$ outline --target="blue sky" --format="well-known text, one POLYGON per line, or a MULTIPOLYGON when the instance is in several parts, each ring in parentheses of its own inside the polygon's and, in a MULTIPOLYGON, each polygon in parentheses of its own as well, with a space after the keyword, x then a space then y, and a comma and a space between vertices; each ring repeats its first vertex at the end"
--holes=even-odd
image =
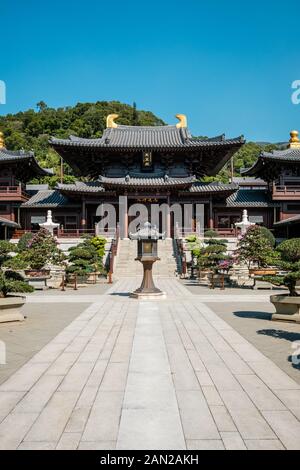
POLYGON ((193 135, 216 135, 225 132, 228 137, 244 134, 247 140, 281 141, 287 139, 291 129, 300 127, 300 106, 291 103, 291 83, 300 78, 299 52, 300 48, 299 10, 295 1, 261 0, 244 1, 226 0, 203 1, 199 0, 154 0, 74 1, 1 0, 1 46, 0 79, 7 83, 7 103, 0 106, 0 114, 33 108, 40 99, 54 107, 72 105, 78 102, 102 100, 118 100, 128 103, 136 102, 138 108, 152 111, 169 123, 175 122, 174 113, 185 113, 193 135))

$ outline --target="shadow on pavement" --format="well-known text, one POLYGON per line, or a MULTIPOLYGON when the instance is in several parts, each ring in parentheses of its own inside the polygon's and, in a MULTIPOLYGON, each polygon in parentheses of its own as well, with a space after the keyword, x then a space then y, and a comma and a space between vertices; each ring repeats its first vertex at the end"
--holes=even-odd
POLYGON ((268 312, 250 311, 237 311, 232 313, 234 314, 234 315, 241 318, 248 318, 266 320, 270 320, 272 315, 272 314, 268 312))
POLYGON ((131 292, 115 292, 108 294, 114 296, 118 296, 129 297, 131 293, 131 292))
MULTIPOLYGON (((291 332, 283 330, 267 329, 263 329, 265 330, 258 330, 257 332, 258 334, 270 336, 275 338, 282 339, 288 341, 292 343, 295 341, 300 341, 300 333, 291 332)), ((297 351, 295 348, 295 352, 293 355, 289 355, 287 358, 288 362, 290 362, 293 368, 297 370, 300 370, 300 357, 299 352, 300 344, 297 351)))
POLYGON ((257 331, 258 334, 270 336, 276 338, 283 339, 292 342, 296 341, 300 341, 300 333, 285 331, 286 330, 267 329, 263 329, 257 331))

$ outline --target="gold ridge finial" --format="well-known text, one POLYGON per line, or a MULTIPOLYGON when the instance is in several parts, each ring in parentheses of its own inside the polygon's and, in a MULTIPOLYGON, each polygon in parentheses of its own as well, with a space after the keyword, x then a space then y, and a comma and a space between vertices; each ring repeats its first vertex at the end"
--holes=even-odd
POLYGON ((4 136, 3 132, 0 132, 0 148, 4 148, 5 147, 4 136))
POLYGON ((186 115, 182 114, 176 114, 176 116, 175 116, 179 121, 176 125, 177 128, 187 128, 187 119, 186 115))
POLYGON ((115 123, 115 119, 116 119, 120 116, 117 114, 111 114, 107 116, 106 123, 107 128, 117 128, 119 124, 115 123))
POLYGON ((296 130, 292 130, 290 133, 289 147, 292 148, 300 148, 299 132, 296 130))

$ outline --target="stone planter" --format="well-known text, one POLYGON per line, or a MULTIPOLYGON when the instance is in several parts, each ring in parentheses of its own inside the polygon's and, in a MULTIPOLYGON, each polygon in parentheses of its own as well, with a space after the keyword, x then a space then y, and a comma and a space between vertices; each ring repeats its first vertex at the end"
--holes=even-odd
POLYGON ((276 309, 276 313, 272 315, 272 320, 282 320, 289 321, 300 322, 300 297, 293 297, 286 294, 282 294, 278 295, 274 295, 270 296, 270 300, 276 309))
POLYGON ((277 274, 277 270, 275 269, 260 268, 262 269, 255 268, 257 269, 249 269, 249 274, 251 275, 262 276, 271 275, 275 275, 277 274))
POLYGON ((21 296, 17 297, 18 296, 12 297, 0 298, 0 323, 5 322, 20 321, 24 321, 24 317, 19 309, 25 304, 26 298, 21 296))
POLYGON ((38 278, 42 277, 46 277, 50 275, 50 269, 25 269, 24 272, 26 277, 38 277, 38 278))

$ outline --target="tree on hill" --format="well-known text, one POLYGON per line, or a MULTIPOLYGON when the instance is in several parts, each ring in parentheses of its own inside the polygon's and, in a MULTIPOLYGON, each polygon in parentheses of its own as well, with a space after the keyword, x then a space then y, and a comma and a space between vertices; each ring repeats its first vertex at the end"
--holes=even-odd
POLYGON ((255 162, 259 156, 262 151, 269 152, 277 148, 277 144, 260 144, 253 142, 248 142, 240 148, 234 155, 234 166, 235 174, 239 175, 242 168, 248 168, 252 166, 255 162))

